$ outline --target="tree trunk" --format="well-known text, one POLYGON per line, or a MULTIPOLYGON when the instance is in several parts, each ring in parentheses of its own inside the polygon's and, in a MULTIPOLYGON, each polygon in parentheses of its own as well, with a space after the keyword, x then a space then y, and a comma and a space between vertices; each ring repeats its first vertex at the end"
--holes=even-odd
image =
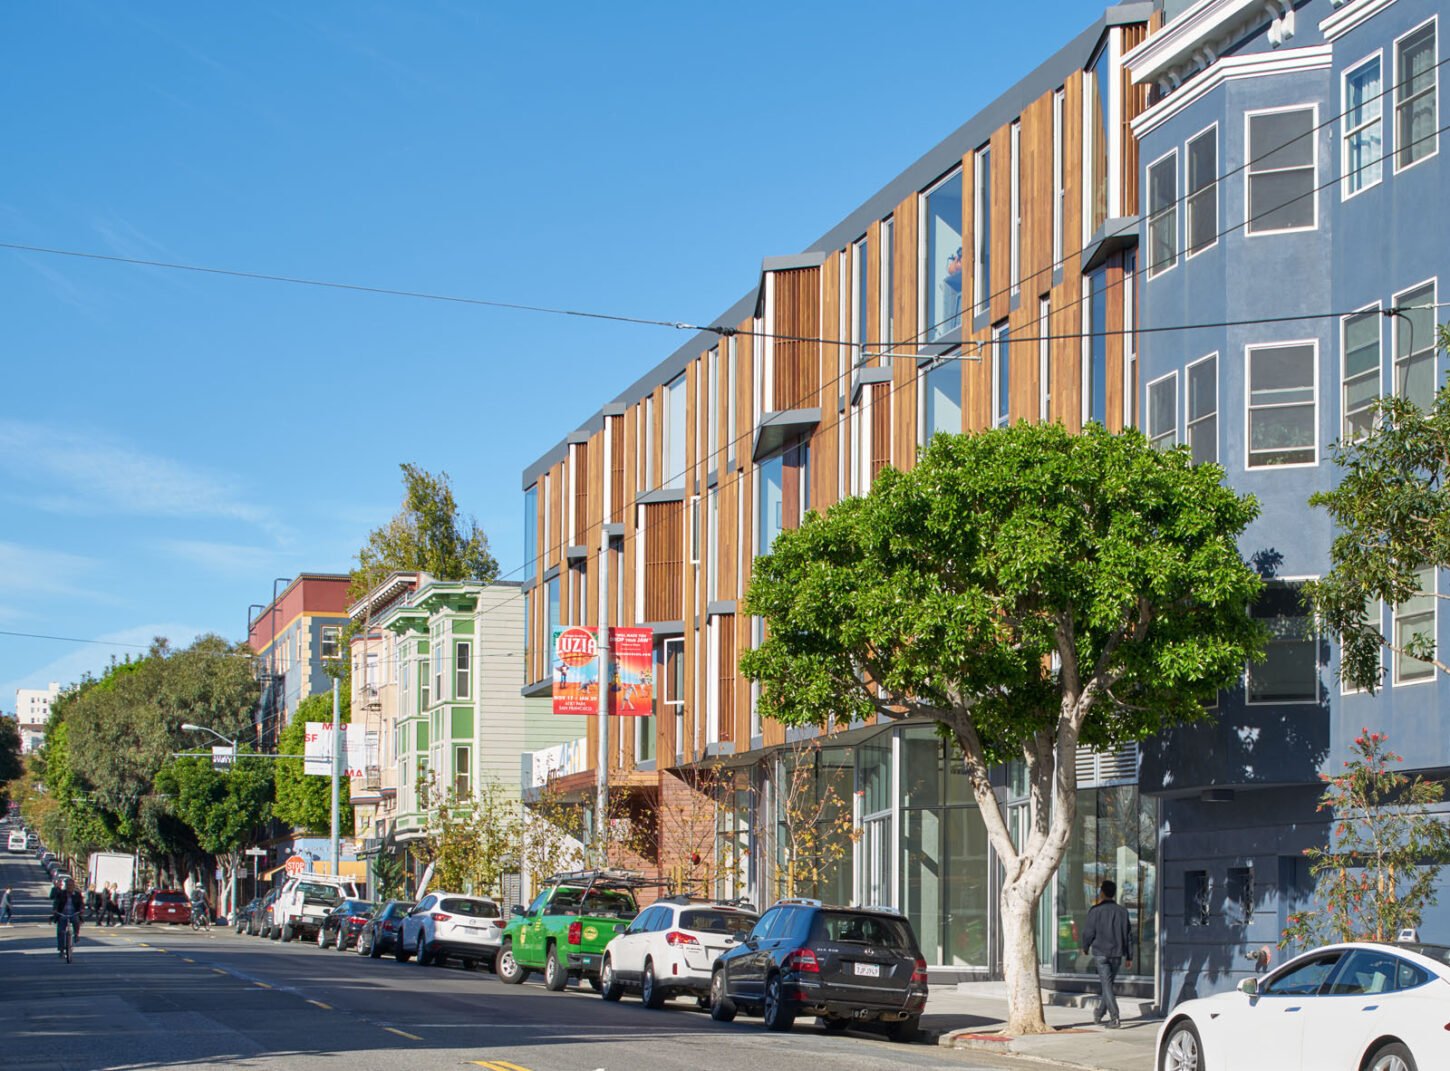
POLYGON ((1035 903, 1021 888, 1021 882, 1013 885, 1004 885, 1000 896, 1001 922, 1003 941, 1003 973, 1007 984, 1008 1004, 1007 1032, 1014 1035, 1036 1034, 1049 1032, 1043 1013, 1034 923, 1035 903))

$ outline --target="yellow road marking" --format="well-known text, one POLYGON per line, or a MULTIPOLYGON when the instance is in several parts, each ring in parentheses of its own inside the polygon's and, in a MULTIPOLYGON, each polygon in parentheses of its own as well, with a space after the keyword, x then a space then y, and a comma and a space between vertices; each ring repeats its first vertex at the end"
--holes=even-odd
POLYGON ((258 981, 253 984, 264 989, 270 989, 272 988, 269 984, 262 982, 258 981))
POLYGON ((150 947, 149 943, 145 942, 139 942, 139 947, 145 948, 150 947))
POLYGON ((226 971, 218 968, 212 968, 212 971, 220 975, 226 975, 227 973, 226 971))
POLYGON ((192 959, 182 956, 182 961, 190 964, 195 964, 196 961, 192 959))
POLYGON ((423 1040, 421 1037, 393 1027, 383 1027, 386 1031, 410 1040, 419 1041, 423 1040))
POLYGON ((312 999, 307 999, 307 1003, 311 1004, 323 1010, 333 1010, 331 1006, 323 1002, 312 999))
POLYGON ((483 1066, 491 1068, 495 1071, 529 1071, 529 1069, 505 1060, 499 1059, 490 1061, 474 1061, 483 1066))

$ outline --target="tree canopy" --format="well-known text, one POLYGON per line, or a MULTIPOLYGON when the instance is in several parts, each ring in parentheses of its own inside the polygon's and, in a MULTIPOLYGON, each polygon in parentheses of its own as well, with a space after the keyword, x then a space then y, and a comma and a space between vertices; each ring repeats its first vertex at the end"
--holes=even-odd
MULTIPOLYGON (((1428 412, 1402 396, 1388 396, 1375 401, 1371 429, 1362 437, 1334 444, 1332 457, 1342 476, 1334 488, 1314 494, 1309 503, 1327 511, 1338 531, 1331 547, 1331 569, 1319 580, 1306 585, 1306 594, 1323 626, 1341 643, 1341 676, 1348 684, 1373 691, 1381 684, 1384 651, 1429 662, 1440 672, 1450 671, 1450 662, 1435 652, 1433 629, 1411 630, 1407 636, 1385 636, 1377 610, 1379 604, 1398 605, 1420 596, 1432 601, 1436 596, 1432 572, 1428 589, 1421 591, 1427 570, 1450 567, 1450 387, 1441 386, 1428 412)), ((1450 325, 1438 328, 1439 348, 1450 348, 1450 325)))
MULTIPOLYGON (((275 763, 275 793, 272 815, 296 831, 318 835, 329 834, 331 826, 331 777, 305 774, 301 760, 277 759, 275 763)), ((285 755, 304 755, 306 723, 310 721, 330 723, 333 717, 331 693, 322 693, 302 700, 289 723, 278 736, 278 752, 285 755)), ((353 828, 352 808, 349 799, 349 790, 345 777, 340 789, 339 828, 346 831, 353 828)), ((345 725, 351 721, 350 698, 348 689, 340 689, 341 720, 345 725)))
POLYGON ((1117 746, 1201 717, 1218 688, 1234 686, 1247 659, 1261 654, 1263 634, 1247 613, 1262 583, 1242 559, 1235 541, 1258 511, 1256 502, 1223 486, 1217 465, 1192 466, 1187 450, 1159 452, 1136 430, 1113 435, 1095 424, 1074 435, 1061 427, 1023 424, 975 435, 936 435, 911 472, 884 469, 867 497, 846 499, 777 538, 770 555, 756 560, 745 609, 766 619, 765 641, 740 659, 743 672, 762 683, 761 712, 792 726, 846 724, 858 719, 921 717, 936 720, 959 747, 991 842, 1005 870, 1001 894, 1011 1028, 1021 1033, 1043 1029, 1032 913, 1063 855, 1076 817, 1076 748, 1117 746), (1015 842, 994 788, 992 765, 1010 760, 1023 763, 1030 791, 1028 831, 1015 842))

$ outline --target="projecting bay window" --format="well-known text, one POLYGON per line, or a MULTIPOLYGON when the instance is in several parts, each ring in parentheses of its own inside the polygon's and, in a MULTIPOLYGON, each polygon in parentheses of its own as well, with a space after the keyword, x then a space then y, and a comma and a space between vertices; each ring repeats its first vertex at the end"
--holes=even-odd
POLYGON ((1155 276, 1173 267, 1177 257, 1177 151, 1173 150, 1149 166, 1147 171, 1149 276, 1155 276))
POLYGON ((1382 177, 1383 141, 1381 57, 1377 54, 1345 72, 1342 84, 1341 152, 1342 156, 1342 197, 1347 198, 1380 182, 1382 177))
POLYGON ((1249 468, 1288 465, 1314 464, 1317 460, 1317 345, 1311 341, 1251 347, 1247 350, 1248 408, 1248 445, 1247 464, 1249 468))
POLYGON ((1170 450, 1176 445, 1177 431, 1177 399, 1178 379, 1175 371, 1153 381, 1147 385, 1147 424, 1146 433, 1152 446, 1160 450, 1170 450))
POLYGON ((962 432, 962 378, 960 362, 953 357, 941 359, 920 374, 921 390, 921 445, 926 445, 937 432, 956 434, 962 432))
POLYGON ((1218 427, 1217 423, 1218 395, 1217 355, 1213 354, 1187 365, 1185 390, 1186 414, 1186 441, 1189 446, 1194 464, 1218 463, 1218 427))
POLYGON ((1377 306, 1342 319, 1342 409, 1341 436, 1346 441, 1353 441, 1368 435, 1373 425, 1372 407, 1381 394, 1381 313, 1377 306))
POLYGON ((927 340, 934 341, 959 327, 962 297, 962 173, 958 169, 925 193, 923 200, 923 263, 922 312, 927 340))
POLYGON ((1435 647, 1436 617, 1436 576, 1434 568, 1425 568, 1417 573, 1419 593, 1394 607, 1395 684, 1408 684, 1432 679, 1437 671, 1432 662, 1415 656, 1421 654, 1433 657, 1435 647))
POLYGON ((994 417, 993 421, 994 427, 1007 427, 1011 420, 1011 360, 1008 325, 1005 321, 992 328, 994 417))
POLYGON ((1187 256, 1191 257, 1215 245, 1218 239, 1218 188, 1217 179, 1218 163, 1217 142, 1218 128, 1216 124, 1189 140, 1186 147, 1185 243, 1187 256))
POLYGON ((1248 164, 1246 220, 1250 235, 1313 229, 1316 225, 1317 107, 1297 107, 1246 114, 1248 164))
POLYGON ((1408 399, 1426 412, 1432 408, 1436 389, 1435 352, 1435 316, 1436 286, 1434 280, 1394 296, 1395 313, 1392 318, 1394 339, 1394 377, 1395 395, 1408 399))
POLYGON ((1283 703, 1313 703, 1319 699, 1317 655, 1317 637, 1312 627, 1312 621, 1301 600, 1301 581, 1269 581, 1250 611, 1252 617, 1266 627, 1268 634, 1263 660, 1249 664, 1247 674, 1247 701, 1252 704, 1283 703))
POLYGON ((1435 154, 1438 148, 1437 103, 1438 64, 1436 60, 1436 23, 1433 19, 1398 40, 1395 45, 1396 82, 1395 93, 1396 169, 1401 170, 1435 154))

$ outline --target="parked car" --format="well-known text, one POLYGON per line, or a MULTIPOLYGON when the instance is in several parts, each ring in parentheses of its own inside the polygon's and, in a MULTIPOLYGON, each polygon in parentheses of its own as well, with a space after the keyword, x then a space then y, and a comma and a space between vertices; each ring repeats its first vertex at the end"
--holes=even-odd
POLYGON ((26 836, 24 832, 16 830, 9 833, 7 840, 7 852, 14 853, 23 852, 27 849, 26 836))
POLYGON ((617 1001, 627 989, 639 991, 645 1007, 658 1008, 673 996, 687 994, 702 998, 708 996, 713 965, 722 954, 737 943, 737 934, 752 929, 759 916, 751 905, 738 901, 719 902, 681 896, 660 900, 646 908, 605 947, 600 977, 603 999, 617 1001))
POLYGON ((711 1015, 718 1021, 731 1021, 739 1009, 762 1015, 769 1030, 787 1031, 801 1013, 820 1016, 827 1031, 843 1030, 853 1022, 882 1021, 893 1040, 908 1041, 915 1039, 928 994, 926 965, 908 919, 892 911, 824 906, 817 900, 791 899, 777 902, 736 945, 722 954, 714 964, 710 989, 711 1015))
POLYGON ((189 925, 191 921, 191 905, 189 899, 183 892, 175 890, 153 890, 147 894, 142 902, 138 905, 136 921, 146 924, 161 923, 189 925))
POLYGON ((499 979, 508 984, 521 984, 533 970, 543 970, 546 989, 564 990, 571 978, 583 979, 599 989, 599 973, 604 947, 639 914, 635 892, 643 883, 636 873, 609 869, 566 873, 552 876, 528 908, 516 907, 504 933, 497 960, 499 979))
POLYGON ((271 935, 272 908, 281 889, 273 889, 263 896, 254 912, 249 924, 248 933, 253 936, 258 936, 268 939, 271 935))
POLYGON ((394 949, 395 956, 401 963, 414 955, 420 965, 444 966, 450 956, 458 957, 466 969, 472 969, 480 962, 492 968, 498 953, 503 923, 499 905, 492 900, 453 893, 429 893, 404 916, 394 949))
POLYGON ((255 897, 234 911, 232 922, 234 931, 238 934, 249 931, 252 917, 261 902, 262 897, 255 897))
POLYGON ((344 951, 355 943, 357 936, 377 905, 370 901, 349 898, 343 901, 325 916, 318 931, 317 942, 319 948, 335 947, 340 951, 344 951))
POLYGON ((26 838, 27 847, 33 849, 39 848, 39 841, 38 834, 33 831, 27 831, 26 838))
POLYGON ((286 942, 294 938, 315 939, 324 917, 342 900, 359 896, 356 887, 350 879, 319 874, 305 873, 288 878, 271 907, 271 935, 286 942))
POLYGON ((414 901, 390 900, 376 908, 358 934, 356 947, 358 954, 377 958, 384 954, 395 950, 398 933, 401 929, 403 919, 414 905, 414 901))
POLYGON ((1262 978, 1248 978, 1234 991, 1182 1002, 1171 1011, 1158 1034, 1156 1067, 1183 1071, 1256 1071, 1260 1069, 1341 1067, 1369 1071, 1410 1071, 1450 1067, 1450 988, 1450 947, 1418 944, 1345 943, 1312 949, 1262 978))

